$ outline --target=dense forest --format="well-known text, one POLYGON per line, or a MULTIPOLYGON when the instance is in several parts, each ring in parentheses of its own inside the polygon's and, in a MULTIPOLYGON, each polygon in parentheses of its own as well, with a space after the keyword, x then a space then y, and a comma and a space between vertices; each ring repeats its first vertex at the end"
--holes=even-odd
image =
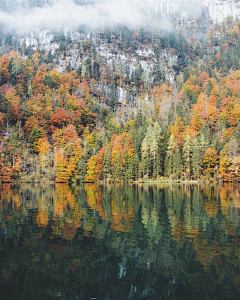
MULTIPOLYGON (((140 64, 134 71, 120 60, 118 64, 109 67, 100 56, 91 37, 79 44, 81 63, 77 69, 73 69, 69 62, 65 72, 60 72, 55 66, 51 52, 38 51, 34 52, 26 48, 24 44, 16 51, 14 41, 11 36, 3 37, 5 50, 0 56, 0 182, 37 182, 44 181, 67 182, 92 182, 99 181, 110 182, 208 180, 239 181, 240 177, 240 151, 239 147, 240 107, 240 21, 228 18, 221 24, 207 24, 198 20, 173 32, 163 32, 151 30, 130 31, 126 28, 118 27, 114 31, 106 30, 99 35, 121 52, 124 48, 129 54, 139 45, 150 45, 159 59, 150 74, 144 70, 140 64), (116 87, 126 90, 126 101, 119 101, 116 96, 116 87), (174 56, 178 58, 166 68, 166 60, 172 61, 174 56), (165 50, 168 54, 164 61, 161 54, 165 50)), ((66 56, 67 48, 73 46, 70 38, 61 37, 61 50, 66 56)))

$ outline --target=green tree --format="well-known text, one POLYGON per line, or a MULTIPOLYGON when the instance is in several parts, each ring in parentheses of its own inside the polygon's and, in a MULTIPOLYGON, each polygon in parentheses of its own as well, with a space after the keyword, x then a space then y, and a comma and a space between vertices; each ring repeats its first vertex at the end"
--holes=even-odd
POLYGON ((169 139, 168 144, 166 156, 165 161, 165 176, 169 176, 173 175, 173 159, 176 147, 177 147, 177 143, 174 136, 172 134, 169 139))
POLYGON ((194 139, 192 145, 192 157, 191 164, 193 177, 199 179, 201 175, 202 170, 203 156, 203 152, 200 144, 197 137, 195 138, 194 139))
POLYGON ((177 179, 181 178, 183 170, 183 165, 182 160, 180 147, 178 145, 175 150, 175 152, 173 156, 173 174, 177 176, 177 179))
POLYGON ((115 88, 115 82, 114 77, 112 77, 110 91, 110 106, 112 112, 113 110, 114 112, 116 103, 115 88))
POLYGON ((191 171, 191 163, 192 145, 192 141, 190 136, 188 134, 184 139, 183 154, 184 162, 185 178, 189 180, 190 179, 191 171))

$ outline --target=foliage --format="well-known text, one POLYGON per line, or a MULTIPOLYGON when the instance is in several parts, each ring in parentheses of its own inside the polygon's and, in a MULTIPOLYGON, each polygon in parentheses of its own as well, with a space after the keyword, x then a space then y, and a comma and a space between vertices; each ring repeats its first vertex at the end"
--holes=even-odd
MULTIPOLYGON (((185 25, 185 31, 178 30, 171 34, 152 31, 136 31, 116 30, 111 33, 106 30, 103 34, 116 51, 128 51, 133 54, 140 46, 152 47, 157 63, 149 74, 140 63, 130 70, 129 64, 130 56, 124 61, 120 58, 110 67, 99 54, 92 38, 81 41, 79 69, 73 71, 70 63, 64 72, 58 72, 52 54, 36 51, 23 55, 9 50, 0 55, 0 132, 1 182, 12 181, 40 181, 76 182, 85 181, 130 182, 138 180, 159 180, 164 176, 169 180, 185 180, 200 179, 205 176, 226 181, 239 180, 240 104, 240 70, 239 21, 226 19, 222 25, 212 24, 207 32, 203 30, 201 34, 206 39, 205 43, 192 34, 191 28, 185 25), (176 65, 166 64, 162 58, 167 49, 168 60, 177 60, 176 65), (119 103, 117 94, 120 88, 125 91, 126 97, 119 103), (122 34, 126 37, 123 43, 122 34), (171 74, 174 80, 169 80, 171 74)), ((61 40, 60 53, 71 47, 71 39, 60 35, 55 41, 61 40)), ((193 25, 196 31, 203 29, 200 21, 193 25)))

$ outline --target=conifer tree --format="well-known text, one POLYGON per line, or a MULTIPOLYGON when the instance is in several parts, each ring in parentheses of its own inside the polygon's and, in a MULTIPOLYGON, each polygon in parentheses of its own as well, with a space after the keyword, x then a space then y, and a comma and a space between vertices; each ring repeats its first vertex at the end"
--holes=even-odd
POLYGON ((122 160, 119 152, 118 151, 117 155, 115 167, 114 172, 114 178, 116 182, 120 182, 123 181, 123 169, 122 160))
POLYGON ((183 165, 182 160, 180 147, 178 146, 177 145, 173 158, 173 174, 177 176, 177 179, 181 178, 183 170, 183 165))
POLYGON ((202 167, 203 152, 201 148, 201 146, 199 142, 197 137, 195 138, 194 139, 192 145, 192 158, 191 162, 192 172, 194 178, 199 179, 201 175, 202 167))
POLYGON ((104 180, 106 180, 109 176, 111 172, 111 152, 110 148, 107 148, 103 155, 102 162, 102 175, 104 180))
POLYGON ((173 159, 176 147, 177 147, 177 143, 174 136, 172 134, 169 139, 168 144, 166 156, 165 161, 165 174, 166 176, 170 176, 173 175, 173 159))
POLYGON ((151 160, 150 155, 150 147, 149 142, 147 137, 145 137, 142 143, 141 148, 142 165, 143 169, 144 175, 148 177, 149 176, 151 160))
POLYGON ((191 160, 192 144, 191 137, 188 135, 187 135, 184 140, 183 153, 184 162, 185 178, 189 180, 190 179, 191 171, 191 160))
POLYGON ((115 82, 113 76, 111 82, 110 98, 110 105, 111 111, 114 111, 116 102, 115 95, 115 82))

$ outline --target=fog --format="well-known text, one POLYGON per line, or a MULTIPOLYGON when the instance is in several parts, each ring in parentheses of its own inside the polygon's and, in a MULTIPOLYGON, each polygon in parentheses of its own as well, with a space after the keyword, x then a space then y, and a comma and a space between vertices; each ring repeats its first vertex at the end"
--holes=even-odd
POLYGON ((199 13, 201 6, 197 0, 134 0, 130 1, 124 0, 93 0, 89 1, 73 0, 43 0, 39 1, 33 0, 8 0, 8 4, 5 3, 6 0, 0 0, 2 10, 0 10, 0 22, 5 25, 8 30, 16 30, 24 33, 27 32, 40 29, 57 29, 65 27, 74 29, 82 25, 86 25, 92 28, 111 26, 121 24, 133 28, 143 27, 149 25, 162 27, 168 30, 171 26, 167 18, 158 13, 163 12, 167 15, 178 12, 182 13, 187 11, 188 15, 190 12, 199 13), (31 4, 37 3, 41 3, 41 7, 35 5, 31 8, 31 4), (75 2, 81 3, 85 2, 85 5, 79 5, 75 2), (156 18, 153 20, 153 15, 156 18))
POLYGON ((0 10, 0 20, 8 29, 12 29, 24 32, 32 31, 32 30, 45 28, 49 29, 53 29, 65 27, 76 28, 81 25, 86 25, 93 28, 101 26, 111 26, 119 24, 123 24, 130 27, 138 27, 145 24, 146 19, 143 13, 135 7, 124 0, 120 1, 116 0, 106 0, 94 4, 84 5, 78 5, 72 0, 61 0, 57 1, 54 1, 53 5, 45 5, 42 7, 37 7, 26 10, 22 9, 9 13, 0 10))

